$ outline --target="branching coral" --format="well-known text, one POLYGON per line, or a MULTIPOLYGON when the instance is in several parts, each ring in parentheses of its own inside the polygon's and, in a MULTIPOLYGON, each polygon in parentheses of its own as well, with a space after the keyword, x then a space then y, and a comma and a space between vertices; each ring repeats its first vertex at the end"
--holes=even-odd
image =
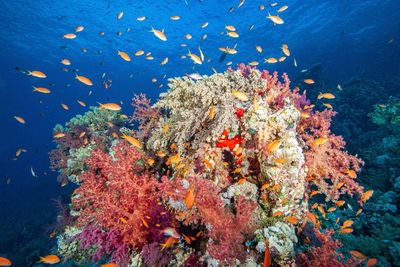
MULTIPOLYGON (((343 194, 362 194, 362 188, 355 180, 356 172, 360 170, 362 161, 346 152, 344 140, 330 132, 331 111, 314 112, 304 93, 299 95, 299 88, 291 90, 288 76, 259 70, 240 64, 237 70, 230 69, 195 81, 187 77, 169 79, 170 91, 161 94, 160 99, 152 106, 142 94, 132 99, 135 110, 132 119, 139 123, 137 131, 119 127, 118 131, 124 134, 122 140, 89 115, 92 125, 72 123, 87 130, 98 138, 88 144, 62 145, 62 152, 56 150, 55 154, 65 161, 54 164, 70 177, 72 168, 79 184, 72 197, 71 211, 76 218, 72 225, 81 232, 70 242, 76 247, 78 240, 85 255, 96 255, 95 259, 110 257, 126 267, 128 256, 132 262, 155 266, 207 266, 255 265, 262 263, 268 243, 273 266, 291 266, 295 264, 295 251, 298 235, 310 219, 308 201, 315 186, 331 200, 336 200, 343 194), (109 234, 118 241, 119 247, 102 241, 109 234)), ((322 251, 326 253, 326 247, 336 249, 339 245, 326 234, 322 251)), ((335 264, 341 264, 342 258, 328 257, 323 258, 335 264)), ((66 241, 64 237, 61 250, 71 255, 76 249, 65 249, 66 241)), ((313 257, 299 256, 300 260, 314 261, 313 257)), ((313 223, 317 233, 320 224, 316 219, 313 223)))

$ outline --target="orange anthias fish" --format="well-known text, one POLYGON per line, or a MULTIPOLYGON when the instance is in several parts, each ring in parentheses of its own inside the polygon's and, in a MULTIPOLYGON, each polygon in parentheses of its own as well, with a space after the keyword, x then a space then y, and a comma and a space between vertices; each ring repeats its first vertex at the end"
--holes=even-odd
POLYGON ((163 41, 167 41, 167 38, 165 34, 164 33, 164 29, 160 30, 162 31, 158 30, 157 30, 152 27, 150 31, 151 32, 158 38, 163 41))
POLYGON ((56 255, 46 255, 48 256, 40 257, 40 260, 37 262, 40 263, 55 264, 60 262, 60 258, 56 255))
POLYGON ((338 232, 341 234, 348 234, 353 232, 353 229, 351 228, 342 228, 344 229, 340 229, 338 232))
POLYGON ((104 264, 101 264, 100 267, 117 267, 119 266, 115 263, 108 263, 104 264))
POLYGON ((271 20, 274 24, 274 25, 278 24, 282 24, 284 23, 283 19, 278 16, 273 16, 268 13, 268 14, 267 18, 271 20))
POLYGON ((317 224, 317 220, 314 214, 310 212, 305 213, 307 214, 307 218, 315 225, 317 224))
POLYGON ((16 120, 20 123, 25 124, 26 122, 24 119, 24 118, 18 116, 14 116, 15 120, 16 120))
POLYGON ((268 154, 270 154, 275 151, 280 147, 281 143, 281 141, 279 140, 275 140, 273 141, 267 145, 266 152, 268 154))
POLYGON ((370 258, 367 262, 367 267, 371 267, 375 265, 377 265, 375 264, 379 261, 375 258, 370 258))
POLYGON ((343 228, 347 228, 353 225, 354 221, 350 220, 346 220, 345 223, 344 221, 341 227, 343 230, 343 228))
POLYGON ((351 250, 350 253, 351 255, 357 258, 362 259, 366 259, 366 256, 362 253, 358 251, 354 250, 351 250))
POLYGON ((121 136, 122 138, 126 140, 131 144, 136 147, 140 149, 142 148, 142 146, 141 142, 137 139, 133 137, 129 136, 128 136, 124 134, 124 135, 121 136))
POLYGON ((38 92, 47 94, 51 93, 51 90, 48 89, 43 87, 35 87, 33 86, 34 89, 33 92, 38 92))
POLYGON ((131 62, 131 59, 129 55, 125 52, 117 50, 117 54, 124 60, 129 62, 130 60, 131 62))
POLYGON ((88 78, 84 76, 81 76, 77 75, 74 77, 82 83, 86 85, 91 86, 93 85, 92 81, 88 78))
POLYGON ((335 97, 333 94, 329 93, 320 93, 317 97, 317 99, 323 99, 321 98, 330 99, 334 99, 335 97))
POLYGON ((371 196, 372 198, 372 196, 374 192, 373 190, 369 190, 365 192, 362 197, 362 201, 365 203, 371 196))
POLYGON ((314 84, 315 83, 313 79, 304 79, 304 83, 309 84, 314 84))
POLYGON ((194 187, 190 187, 188 191, 185 198, 185 204, 188 209, 191 209, 193 207, 195 198, 195 191, 194 193, 195 188, 194 187))
POLYGON ((356 172, 353 170, 347 170, 346 173, 350 178, 355 179, 357 176, 356 172))
POLYGON ((8 259, 4 257, 0 257, 0 266, 11 266, 12 264, 12 262, 8 259))
POLYGON ((290 217, 286 217, 286 220, 291 223, 293 224, 297 224, 298 223, 298 219, 297 218, 293 216, 288 216, 290 217))
POLYGON ((164 241, 166 242, 161 244, 162 249, 160 250, 164 250, 166 248, 173 246, 177 241, 177 239, 171 236, 169 237, 168 237, 166 241, 164 241))
POLYGON ((267 238, 265 242, 266 246, 266 249, 264 255, 263 267, 269 267, 271 264, 271 258, 269 245, 269 241, 267 238))
POLYGON ((328 138, 322 137, 315 139, 311 144, 311 146, 318 146, 322 145, 328 141, 328 138))
POLYGON ((42 73, 44 72, 38 71, 30 71, 29 70, 28 75, 33 76, 39 78, 45 78, 47 77, 46 74, 42 73))
POLYGON ((107 103, 103 104, 99 103, 100 107, 100 108, 109 110, 113 111, 117 111, 121 110, 121 106, 119 104, 113 103, 107 103))
POLYGON ((345 201, 343 200, 339 200, 336 202, 336 206, 340 207, 344 205, 345 203, 345 201))

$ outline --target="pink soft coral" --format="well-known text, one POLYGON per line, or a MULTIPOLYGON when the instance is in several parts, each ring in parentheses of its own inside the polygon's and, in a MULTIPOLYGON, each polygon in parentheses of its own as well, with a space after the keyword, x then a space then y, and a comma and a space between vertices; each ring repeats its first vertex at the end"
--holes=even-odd
POLYGON ((335 115, 335 111, 325 110, 321 112, 310 112, 308 118, 303 118, 298 127, 299 138, 303 141, 308 148, 305 152, 306 165, 308 169, 307 174, 307 181, 314 183, 319 189, 323 193, 331 200, 337 200, 341 194, 347 193, 351 196, 357 192, 361 197, 363 188, 352 178, 346 173, 350 170, 361 171, 360 166, 364 163, 355 156, 349 154, 344 150, 345 142, 341 136, 337 136, 330 133, 331 117, 335 115), (329 139, 323 145, 311 145, 314 140, 321 137, 329 139))
MULTIPOLYGON (((246 237, 250 237, 253 233, 255 225, 251 217, 252 214, 257 205, 255 202, 249 201, 241 197, 237 199, 234 208, 225 207, 224 203, 219 194, 220 190, 212 181, 195 176, 192 176, 187 179, 191 187, 195 187, 195 199, 193 208, 180 211, 176 211, 176 217, 187 225, 191 225, 195 227, 202 225, 206 226, 207 230, 202 237, 208 239, 207 248, 210 255, 214 258, 220 260, 221 263, 233 264, 236 259, 243 261, 246 256, 246 251, 244 245, 246 237)), ((162 183, 159 187, 163 194, 163 199, 168 200, 184 202, 188 190, 182 186, 182 181, 175 179, 169 181, 167 177, 163 177, 162 183)))
POLYGON ((140 165, 141 153, 125 141, 121 141, 111 149, 110 155, 101 150, 95 149, 86 163, 88 169, 80 177, 82 183, 80 187, 75 190, 72 200, 72 208, 80 213, 76 224, 82 227, 88 224, 92 224, 105 230, 111 229, 120 233, 122 242, 139 251, 145 244, 161 240, 162 236, 160 229, 172 225, 172 218, 159 202, 159 193, 156 189, 157 180, 143 171, 142 165, 140 165))

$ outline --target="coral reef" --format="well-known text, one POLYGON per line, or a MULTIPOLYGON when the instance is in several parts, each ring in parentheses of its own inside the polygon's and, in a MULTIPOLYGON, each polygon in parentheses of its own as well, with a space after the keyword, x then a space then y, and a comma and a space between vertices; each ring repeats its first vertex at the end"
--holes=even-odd
POLYGON ((309 206, 310 199, 317 194, 337 204, 341 196, 353 197, 363 205, 363 189, 355 179, 363 161, 344 150, 345 143, 342 137, 332 134, 330 128, 333 111, 315 111, 299 88, 291 90, 288 76, 262 71, 240 64, 236 70, 231 69, 195 81, 187 77, 169 79, 169 88, 152 107, 143 94, 133 98, 134 111, 131 121, 137 121, 137 130, 125 127, 126 118, 118 112, 96 109, 67 123, 67 128, 56 127, 55 133, 61 132, 66 135, 56 140, 58 146, 51 154, 53 167, 78 186, 71 198, 70 212, 74 219, 59 235, 59 252, 66 258, 79 261, 113 261, 122 266, 142 264, 149 266, 255 266, 262 264, 265 256, 270 252, 273 266, 291 266, 318 262, 316 255, 323 252, 323 261, 337 267, 348 263, 337 250, 341 247, 340 242, 332 237, 332 231, 322 233, 320 229, 324 215, 314 214, 309 206), (304 238, 320 240, 300 249, 298 243, 305 244, 304 238), (307 230, 308 235, 300 234, 307 230))

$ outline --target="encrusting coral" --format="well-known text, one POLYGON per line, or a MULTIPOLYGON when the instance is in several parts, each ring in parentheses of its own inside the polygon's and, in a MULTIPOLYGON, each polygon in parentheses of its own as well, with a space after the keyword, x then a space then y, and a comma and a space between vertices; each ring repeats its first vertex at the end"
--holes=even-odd
MULTIPOLYGON (((149 266, 256 266, 262 264, 265 258, 271 258, 273 266, 291 266, 313 260, 311 256, 325 249, 312 247, 295 257, 298 240, 318 235, 323 217, 311 212, 308 202, 312 196, 325 194, 326 201, 337 201, 341 195, 357 196, 362 205, 363 189, 356 181, 355 173, 360 170, 361 160, 345 151, 343 138, 330 133, 331 111, 314 111, 304 93, 299 95, 299 87, 291 90, 289 78, 284 73, 281 82, 276 72, 272 74, 240 64, 237 70, 230 69, 195 81, 187 77, 170 79, 169 88, 152 107, 143 94, 132 99, 136 110, 132 118, 139 123, 137 130, 130 130, 119 120, 125 118, 117 111, 112 119, 112 128, 95 126, 83 124, 86 131, 97 137, 86 142, 64 143, 62 138, 56 140, 58 147, 51 155, 65 158, 62 164, 55 160, 53 166, 66 175, 74 174, 77 178, 69 179, 79 185, 73 194, 70 209, 75 219, 67 229, 75 229, 76 236, 60 234, 59 251, 67 258, 101 261, 110 260, 121 266, 140 263, 149 266), (83 157, 74 156, 75 151, 90 147, 83 157), (66 164, 64 161, 79 158, 84 164, 66 164), (68 239, 73 248, 68 249, 68 239), (308 227, 307 234, 300 234, 308 227)), ((327 234, 324 242, 314 243, 316 247, 326 243, 334 250, 341 246, 327 234)), ((336 265, 345 264, 340 258, 326 256, 336 265)), ((72 126, 65 133, 76 132, 72 126)))

